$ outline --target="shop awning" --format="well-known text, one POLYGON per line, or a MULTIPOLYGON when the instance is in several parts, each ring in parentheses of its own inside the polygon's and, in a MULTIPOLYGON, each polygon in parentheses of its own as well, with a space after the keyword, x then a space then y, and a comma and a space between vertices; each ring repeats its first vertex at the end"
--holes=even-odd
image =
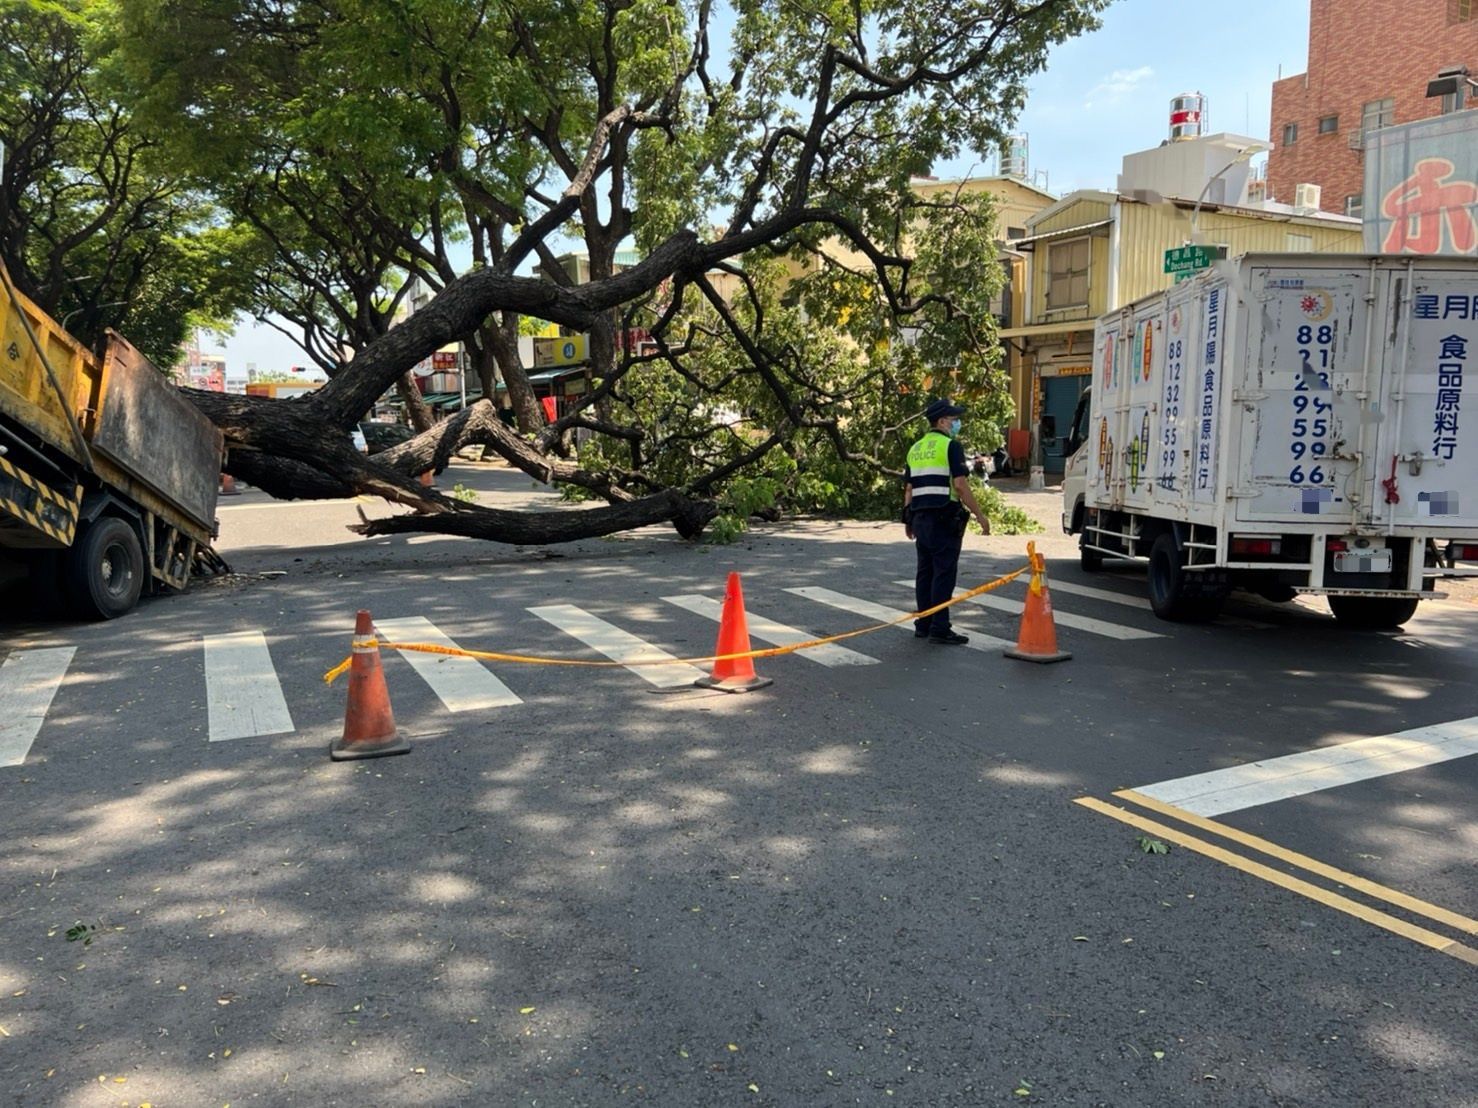
POLYGON ((1046 232, 1009 241, 1007 245, 1014 249, 1018 249, 1023 246, 1029 246, 1037 242, 1082 235, 1108 227, 1114 222, 1111 218, 1094 222, 1046 232))
POLYGON ((1085 319, 1065 322, 1041 324, 1002 329, 997 332, 1000 338, 1029 338, 1092 331, 1095 325, 1094 319, 1085 319))

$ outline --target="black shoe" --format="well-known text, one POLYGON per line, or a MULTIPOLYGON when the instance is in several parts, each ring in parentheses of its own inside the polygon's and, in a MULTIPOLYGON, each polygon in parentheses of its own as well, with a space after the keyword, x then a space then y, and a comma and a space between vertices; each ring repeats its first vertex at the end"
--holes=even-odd
POLYGON ((931 644, 950 645, 962 645, 968 643, 968 637, 962 634, 951 631, 941 634, 932 634, 928 636, 928 640, 931 644))
POLYGON ((925 628, 918 628, 917 626, 914 632, 914 637, 919 638, 927 638, 930 632, 925 628))

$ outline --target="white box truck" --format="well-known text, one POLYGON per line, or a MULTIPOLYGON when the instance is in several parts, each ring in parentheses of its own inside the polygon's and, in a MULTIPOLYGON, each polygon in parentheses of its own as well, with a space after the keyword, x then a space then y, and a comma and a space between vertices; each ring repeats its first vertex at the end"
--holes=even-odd
POLYGON ((1376 255, 1255 254, 1216 263, 1195 278, 1106 315, 1096 322, 1093 383, 1075 417, 1064 484, 1064 530, 1079 534, 1083 568, 1096 571, 1105 559, 1146 559, 1150 600, 1161 619, 1192 620, 1214 618, 1232 587, 1242 587, 1279 601, 1301 594, 1324 595, 1339 622, 1361 628, 1395 628, 1411 617, 1420 599, 1438 596, 1436 579, 1478 573, 1478 276, 1478 259, 1376 255))

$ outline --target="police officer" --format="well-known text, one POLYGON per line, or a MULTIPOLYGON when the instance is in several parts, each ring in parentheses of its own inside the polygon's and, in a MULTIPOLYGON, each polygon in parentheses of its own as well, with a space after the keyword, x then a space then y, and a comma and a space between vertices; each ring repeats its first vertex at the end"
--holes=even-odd
MULTIPOLYGON (((931 400, 924 413, 931 429, 909 449, 906 463, 903 517, 907 536, 917 543, 916 611, 925 610, 952 598, 956 582, 958 561, 968 520, 973 515, 986 535, 990 533, 990 523, 975 499, 968 481, 968 467, 962 445, 957 441, 963 409, 942 398, 931 400)), ((959 645, 968 642, 967 636, 952 631, 949 608, 915 622, 915 636, 939 645, 959 645)))

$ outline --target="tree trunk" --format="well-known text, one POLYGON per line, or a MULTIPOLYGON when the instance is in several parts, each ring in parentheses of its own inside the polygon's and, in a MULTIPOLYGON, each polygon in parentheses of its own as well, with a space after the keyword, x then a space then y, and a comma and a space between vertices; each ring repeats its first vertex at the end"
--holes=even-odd
POLYGON ((501 325, 497 320, 491 319, 480 329, 508 388, 509 402, 515 414, 515 421, 520 431, 533 434, 545 426, 544 412, 528 380, 527 373, 518 354, 518 314, 506 311, 500 313, 504 321, 501 325))
POLYGON ((223 430, 229 445, 225 470, 280 498, 344 498, 365 492, 414 507, 415 513, 365 522, 350 529, 365 535, 429 532, 465 536, 520 545, 556 543, 604 535, 655 523, 671 522, 683 538, 696 539, 717 512, 716 503, 670 489, 639 499, 616 486, 608 475, 585 472, 572 462, 545 457, 517 432, 503 424, 490 401, 480 400, 458 415, 370 460, 352 448, 345 433, 330 425, 308 398, 276 400, 190 389, 182 391, 223 430), (615 502, 599 508, 544 512, 511 512, 462 504, 420 487, 413 476, 444 465, 458 448, 473 441, 489 444, 510 462, 541 481, 555 480, 584 487, 615 502))
POLYGON ((695 539, 718 511, 713 502, 692 500, 672 489, 638 500, 590 509, 546 512, 513 512, 459 504, 456 511, 435 516, 403 515, 361 522, 349 529, 365 536, 427 532, 455 535, 519 545, 541 545, 601 536, 655 523, 671 522, 684 539, 695 539))
POLYGON ((490 402, 479 400, 464 413, 436 425, 431 432, 416 437, 376 456, 376 461, 401 473, 416 474, 430 468, 444 466, 455 451, 466 445, 480 443, 490 446, 507 461, 542 483, 558 481, 583 487, 611 501, 632 501, 634 496, 614 484, 610 476, 583 471, 573 462, 544 455, 518 433, 504 424, 490 402))
POLYGON ((430 429, 434 421, 432 413, 416 384, 412 373, 408 372, 395 381, 397 394, 404 404, 412 427, 418 432, 424 432, 430 429))
POLYGON ((310 396, 279 400, 193 389, 179 390, 223 432, 227 445, 226 471, 247 481, 269 481, 278 494, 289 498, 318 496, 324 490, 323 479, 340 482, 351 494, 366 493, 415 507, 418 511, 432 513, 449 511, 456 503, 421 487, 412 477, 374 463, 353 447, 349 434, 327 421, 310 396), (273 461, 291 462, 317 475, 310 478, 291 465, 274 466, 273 461), (294 475, 302 478, 301 485, 294 482, 294 475))

